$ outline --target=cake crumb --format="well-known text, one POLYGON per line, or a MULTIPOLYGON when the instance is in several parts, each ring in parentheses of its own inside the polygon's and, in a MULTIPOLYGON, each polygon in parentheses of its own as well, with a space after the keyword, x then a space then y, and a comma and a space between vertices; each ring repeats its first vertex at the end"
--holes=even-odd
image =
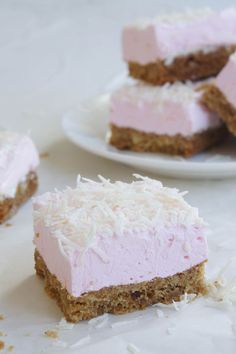
POLYGON ((40 158, 48 158, 49 156, 49 154, 46 150, 45 152, 41 152, 40 154, 40 158))
POLYGON ((58 332, 54 330, 48 330, 44 332, 45 336, 46 336, 50 338, 58 338, 58 332))
POLYGON ((13 345, 9 345, 7 349, 8 352, 12 352, 14 348, 14 346, 13 345))
POLYGON ((5 347, 5 343, 2 341, 0 341, 0 350, 3 350, 5 347))
POLYGON ((11 223, 7 223, 3 226, 7 227, 11 227, 13 225, 11 223))
POLYGON ((4 320, 5 319, 4 315, 0 314, 0 320, 4 320))

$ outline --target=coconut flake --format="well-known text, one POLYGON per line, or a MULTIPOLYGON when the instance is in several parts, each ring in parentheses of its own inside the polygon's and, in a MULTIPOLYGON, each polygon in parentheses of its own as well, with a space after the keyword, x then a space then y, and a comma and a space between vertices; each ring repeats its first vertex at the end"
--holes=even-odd
POLYGON ((167 25, 176 25, 185 23, 194 22, 212 15, 215 13, 211 8, 207 7, 199 9, 185 9, 184 11, 180 12, 165 13, 161 14, 160 15, 153 18, 146 18, 138 19, 131 24, 127 26, 127 28, 131 27, 139 29, 144 29, 148 26, 152 25, 156 26, 164 24, 167 25))
POLYGON ((135 345, 133 343, 128 343, 127 346, 128 353, 129 352, 133 354, 137 354, 140 353, 140 349, 135 345))
POLYGON ((213 280, 208 283, 208 297, 207 304, 218 307, 223 307, 232 306, 230 305, 236 304, 236 277, 227 280, 224 276, 232 261, 233 260, 229 260, 225 266, 220 270, 218 274, 213 280))
POLYGON ((92 326, 97 329, 105 327, 107 324, 109 319, 109 315, 107 314, 103 314, 105 315, 102 315, 98 317, 92 319, 88 321, 88 324, 92 326))
POLYGON ((74 249, 78 249, 82 252, 91 247, 105 263, 109 262, 109 258, 97 247, 97 239, 102 236, 103 238, 124 235, 128 235, 134 232, 141 233, 149 231, 151 232, 155 231, 157 235, 162 228, 172 227, 178 225, 183 225, 187 228, 199 227, 206 228, 204 222, 198 215, 198 210, 190 206, 183 198, 184 193, 180 193, 177 189, 164 187, 159 181, 135 174, 136 180, 131 183, 126 183, 118 181, 113 183, 101 176, 98 182, 78 177, 76 189, 68 188, 62 192, 47 193, 42 196, 34 198, 34 216, 35 226, 43 224, 49 229, 53 237, 57 238, 60 242, 61 247, 67 255, 74 249))
POLYGON ((59 323, 58 322, 57 328, 61 330, 72 330, 74 326, 74 324, 72 323, 67 322, 65 318, 62 318, 59 323))
POLYGON ((188 294, 186 293, 180 297, 180 301, 178 302, 174 302, 173 300, 173 304, 176 310, 179 311, 183 309, 191 302, 196 299, 197 295, 195 294, 188 294))
POLYGON ((134 319, 132 320, 122 321, 118 321, 114 323, 111 324, 111 327, 114 329, 127 326, 136 325, 138 323, 138 319, 134 319))
POLYGON ((156 313, 157 317, 160 318, 164 318, 165 316, 164 317, 164 312, 162 310, 158 309, 157 308, 156 313))
POLYGON ((176 326, 171 326, 167 328, 167 334, 169 335, 173 335, 174 334, 176 330, 176 326))
POLYGON ((151 306, 153 307, 157 307, 169 309, 174 309, 175 311, 179 311, 183 309, 184 308, 197 297, 196 294, 188 294, 186 293, 180 297, 180 301, 177 302, 173 300, 172 303, 168 304, 158 303, 151 306))
POLYGON ((64 348, 68 347, 68 343, 64 341, 60 340, 56 339, 58 340, 55 340, 52 344, 52 345, 57 347, 64 348))
POLYGON ((232 331, 235 336, 236 336, 236 320, 234 320, 232 324, 232 331))
POLYGON ((91 339, 90 335, 86 335, 88 336, 82 338, 76 342, 74 344, 70 345, 70 349, 74 349, 80 347, 89 343, 90 343, 91 339))

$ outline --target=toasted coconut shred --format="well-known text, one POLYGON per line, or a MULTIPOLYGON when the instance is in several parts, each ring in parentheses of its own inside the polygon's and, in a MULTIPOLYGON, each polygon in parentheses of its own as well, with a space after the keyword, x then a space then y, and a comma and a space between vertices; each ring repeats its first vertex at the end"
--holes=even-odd
POLYGON ((230 305, 236 304, 236 276, 230 279, 226 279, 225 274, 231 263, 231 259, 219 272, 217 276, 212 280, 208 283, 208 297, 207 301, 210 305, 218 307, 220 306, 224 307, 232 306, 230 305))
POLYGON ((43 224, 50 229, 51 234, 60 241, 61 246, 61 250, 65 256, 72 250, 79 246, 82 251, 91 247, 106 264, 107 260, 106 256, 98 247, 96 243, 98 236, 109 237, 122 235, 129 235, 130 232, 141 232, 148 229, 154 231, 164 228, 165 229, 174 225, 185 225, 186 228, 195 226, 204 228, 207 227, 198 214, 198 209, 190 206, 183 197, 187 192, 180 192, 176 189, 172 188, 164 187, 161 182, 135 174, 134 176, 137 180, 132 182, 131 184, 118 181, 113 183, 101 176, 98 176, 100 180, 98 182, 79 177, 77 181, 77 187, 74 189, 68 188, 62 192, 58 191, 44 195, 43 201, 39 197, 34 199, 35 203, 40 206, 34 210, 34 215, 35 223, 43 224))

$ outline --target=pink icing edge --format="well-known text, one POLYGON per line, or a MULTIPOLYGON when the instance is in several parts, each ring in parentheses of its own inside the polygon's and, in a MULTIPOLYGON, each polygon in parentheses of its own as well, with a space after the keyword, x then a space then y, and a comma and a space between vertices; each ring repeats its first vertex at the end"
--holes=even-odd
POLYGON ((157 238, 151 233, 144 234, 140 235, 136 234, 121 237, 105 238, 98 238, 96 247, 87 249, 80 259, 81 253, 76 247, 73 251, 66 255, 59 240, 51 235, 49 228, 42 224, 35 226, 35 232, 41 236, 35 238, 34 242, 38 251, 43 258, 50 272, 55 275, 68 292, 74 296, 78 297, 84 293, 98 290, 104 287, 148 281, 156 277, 164 278, 184 271, 207 260, 208 252, 207 244, 204 227, 192 226, 187 230, 173 226, 168 232, 163 229, 157 238), (107 257, 105 258, 101 257, 100 252, 107 257), (190 245, 186 250, 185 244, 190 245), (95 251, 98 246, 100 251, 95 251))
POLYGON ((230 104, 231 103, 235 108, 236 106, 236 91, 235 87, 236 77, 236 54, 232 55, 227 63, 217 77, 215 81, 215 84, 217 87, 223 94, 230 104))
POLYGON ((111 97, 110 122, 118 127, 131 128, 147 133, 164 134, 171 136, 175 136, 176 134, 180 134, 183 136, 190 136, 208 129, 216 127, 221 124, 219 117, 215 113, 211 112, 199 102, 199 98, 196 98, 187 103, 185 102, 176 102, 170 98, 165 100, 161 106, 155 107, 151 101, 151 103, 144 100, 136 102, 135 104, 124 99, 115 94, 111 97))
POLYGON ((227 9, 221 12, 212 14, 203 19, 199 19, 193 22, 178 24, 155 24, 150 21, 149 25, 145 27, 129 26, 125 27, 122 34, 122 41, 123 57, 125 61, 137 62, 143 65, 159 60, 163 60, 180 55, 198 50, 225 45, 231 45, 236 43, 235 37, 236 35, 236 9, 227 9))
POLYGON ((39 164, 39 155, 33 142, 27 135, 22 135, 20 138, 19 143, 17 144, 12 156, 9 156, 9 158, 6 162, 6 167, 0 175, 0 195, 4 197, 13 197, 17 188, 18 184, 25 181, 27 174, 32 171, 35 171, 39 164))

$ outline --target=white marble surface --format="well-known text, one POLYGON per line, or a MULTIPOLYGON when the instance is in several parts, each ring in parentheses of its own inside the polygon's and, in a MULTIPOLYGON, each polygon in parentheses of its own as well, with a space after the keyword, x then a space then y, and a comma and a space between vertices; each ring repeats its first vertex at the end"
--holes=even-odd
MULTIPOLYGON (((117 163, 93 156, 75 147, 63 137, 59 122, 65 112, 75 109, 81 100, 98 92, 115 75, 124 69, 120 56, 119 38, 122 25, 133 18, 188 6, 206 6, 206 1, 140 0, 117 1, 103 0, 44 0, 40 1, 26 0, 17 1, 9 0, 1 0, 0 8, 0 126, 21 131, 30 131, 40 151, 49 151, 49 158, 42 159, 39 171, 40 183, 39 193, 68 185, 74 185, 77 173, 93 178, 99 173, 114 179, 129 179, 134 170, 117 163)), ((86 322, 75 326, 72 330, 60 331, 59 336, 63 343, 70 345, 91 333, 90 342, 74 349, 55 347, 55 340, 42 336, 45 330, 54 328, 62 317, 54 302, 45 295, 42 282, 34 276, 33 261, 31 206, 28 202, 11 221, 12 227, 0 226, 0 313, 5 315, 5 320, 0 321, 0 330, 8 335, 1 338, 7 345, 15 345, 13 353, 103 353, 132 353, 131 342, 144 354, 158 353, 236 353, 236 306, 218 308, 209 306, 206 299, 196 301, 183 310, 163 309, 166 318, 157 318, 155 307, 143 312, 117 318, 110 316, 107 323, 101 329, 92 329, 86 322), (111 328, 110 323, 124 321, 130 318, 135 320, 129 323, 111 328)), ((162 179, 167 186, 176 186, 183 190, 189 190, 188 200, 200 209, 202 215, 210 224, 212 232, 209 236, 209 245, 210 249, 208 271, 210 277, 232 258, 232 262, 229 266, 229 275, 236 275, 236 239, 235 230, 236 196, 235 179, 216 181, 195 181, 162 179)), ((232 1, 217 1, 211 0, 207 4, 219 7, 235 3, 232 1)))

